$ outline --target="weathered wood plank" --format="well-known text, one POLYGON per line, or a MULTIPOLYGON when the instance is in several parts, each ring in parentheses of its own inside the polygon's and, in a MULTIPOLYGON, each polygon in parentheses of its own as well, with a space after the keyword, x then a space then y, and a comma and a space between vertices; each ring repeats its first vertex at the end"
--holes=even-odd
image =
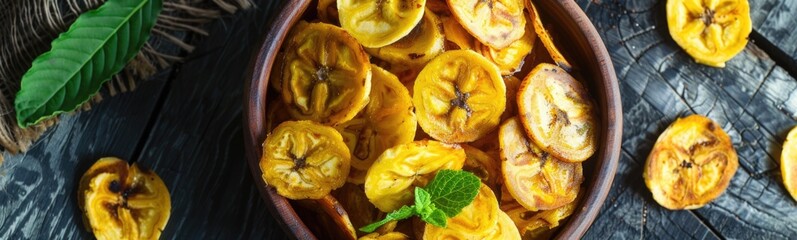
MULTIPOLYGON (((724 69, 711 68, 697 64, 673 42, 666 28, 664 1, 614 1, 608 2, 578 1, 598 29, 612 56, 621 85, 625 114, 623 152, 634 161, 622 160, 619 169, 634 169, 628 173, 618 171, 618 182, 630 177, 628 182, 616 183, 609 197, 605 207, 587 237, 605 238, 620 221, 630 226, 629 216, 638 216, 640 206, 647 206, 647 219, 639 228, 652 231, 632 230, 630 236, 660 236, 682 238, 670 234, 682 224, 684 214, 693 214, 702 227, 722 238, 797 238, 797 206, 783 189, 778 172, 778 158, 785 131, 797 124, 793 110, 797 108, 796 81, 756 46, 752 43, 724 69), (707 115, 722 125, 732 138, 740 158, 740 167, 725 194, 703 208, 693 211, 669 211, 658 206, 643 183, 641 167, 660 132, 677 117, 694 113, 707 115), (664 222, 668 219, 680 219, 656 228, 647 227, 653 221, 664 222), (659 209, 658 216, 650 213, 650 208, 659 209), (644 196, 633 198, 625 195, 644 196)), ((715 237, 698 231, 689 234, 692 238, 715 237)))
POLYGON ((264 0, 258 1, 258 8, 223 19, 210 28, 211 36, 197 44, 197 52, 191 55, 171 84, 166 99, 137 162, 150 167, 158 172, 170 190, 172 199, 172 217, 164 232, 165 237, 179 239, 273 239, 286 237, 267 210, 264 201, 260 196, 243 155, 242 126, 242 95, 244 75, 252 53, 256 51, 261 38, 270 27, 270 19, 282 4, 264 0))
POLYGON ((13 156, 6 155, 6 160, 0 167, 0 239, 86 239, 92 236, 85 230, 77 203, 77 185, 82 174, 100 157, 115 156, 126 159, 131 158, 156 104, 155 96, 160 94, 171 71, 165 71, 142 83, 134 93, 125 93, 109 98, 94 106, 92 111, 62 116, 61 121, 44 135, 27 153, 13 156))
POLYGON ((790 56, 793 61, 797 61, 797 29, 794 24, 797 24, 797 1, 769 0, 750 0, 751 13, 754 29, 764 37, 785 53, 790 56))

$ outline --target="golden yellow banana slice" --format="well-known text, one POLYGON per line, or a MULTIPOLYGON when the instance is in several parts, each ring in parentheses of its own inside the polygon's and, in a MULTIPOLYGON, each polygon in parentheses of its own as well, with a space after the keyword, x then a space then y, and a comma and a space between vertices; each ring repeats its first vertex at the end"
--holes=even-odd
POLYGON ((518 101, 517 96, 520 88, 521 82, 517 77, 513 76, 504 76, 504 81, 506 88, 506 108, 504 112, 501 117, 502 121, 518 115, 518 101))
POLYGON ((366 177, 364 189, 367 197, 377 208, 384 212, 390 212, 403 206, 412 204, 415 186, 424 187, 434 176, 438 170, 445 169, 459 170, 463 167, 466 155, 460 146, 453 144, 447 144, 429 140, 413 142, 396 146, 385 151, 376 161, 369 170, 366 177))
POLYGON ((514 240, 518 240, 522 239, 521 235, 518 228, 515 225, 512 219, 508 214, 504 212, 499 210, 498 213, 498 219, 497 226, 493 227, 496 229, 485 239, 491 239, 514 240))
POLYGON ((357 239, 357 233, 347 211, 344 207, 336 198, 331 195, 327 195, 319 199, 314 200, 316 205, 325 213, 330 217, 336 226, 336 228, 340 230, 344 238, 349 239, 357 239))
POLYGON ((797 201, 797 127, 794 127, 789 133, 786 140, 783 145, 782 153, 781 158, 781 168, 783 181, 786 188, 793 198, 797 201))
POLYGON ((562 69, 552 64, 542 63, 535 67, 522 82, 518 94, 518 103, 519 115, 527 132, 537 145, 549 153, 564 161, 573 162, 581 162, 589 158, 595 152, 598 138, 598 119, 595 112, 596 108, 588 92, 583 85, 562 69))
POLYGON ((646 161, 643 175, 647 186, 651 191, 655 200, 663 207, 674 210, 699 208, 722 194, 727 187, 738 166, 738 157, 729 137, 722 128, 710 119, 699 115, 692 115, 685 118, 680 118, 670 125, 659 137, 646 161))
POLYGON ((447 0, 448 4, 453 14, 463 27, 482 43, 497 49, 501 49, 506 47, 523 36, 526 19, 523 17, 524 3, 520 0, 447 0))
POLYGON ((572 66, 566 59, 555 45, 552 37, 549 33, 545 28, 535 6, 531 1, 527 1, 531 9, 530 13, 532 17, 533 21, 533 25, 536 33, 554 61, 556 65, 565 70, 569 72, 572 70, 572 66))
POLYGON ((425 64, 444 51, 444 39, 442 27, 440 20, 432 11, 425 11, 424 16, 418 25, 414 27, 412 31, 396 42, 380 48, 365 48, 366 51, 373 56, 388 62, 393 66, 395 65, 421 69, 425 64))
POLYGON ((748 0, 668 0, 666 5, 667 13, 667 21, 670 34, 677 44, 681 47, 699 63, 715 67, 724 67, 726 62, 744 49, 748 41, 748 36, 752 29, 748 0))
POLYGON ((419 124, 426 133, 438 140, 455 143, 473 141, 492 131, 499 123, 500 117, 504 110, 506 89, 497 67, 482 56, 472 51, 466 50, 446 51, 431 61, 423 68, 415 82, 413 99, 419 124))
POLYGON ((417 124, 411 97, 405 87, 401 84, 396 76, 377 66, 372 66, 372 86, 370 96, 370 101, 363 112, 354 119, 335 127, 341 134, 352 155, 351 170, 349 177, 350 182, 362 184, 365 178, 365 174, 377 158, 387 149, 402 144, 414 141, 417 124))
POLYGON ((498 189, 499 186, 503 177, 501 173, 500 162, 483 151, 469 145, 465 144, 461 145, 464 150, 466 155, 466 160, 462 169, 470 172, 479 177, 484 184, 493 189, 498 189))
POLYGON ((121 159, 109 157, 99 159, 82 177, 78 191, 78 205, 83 214, 84 222, 97 239, 158 239, 170 217, 171 205, 169 191, 158 175, 150 170, 142 169, 135 164, 130 165, 121 159))
POLYGON ((355 229, 357 229, 371 223, 379 220, 383 217, 383 213, 376 208, 368 199, 366 196, 362 185, 358 185, 350 183, 346 183, 342 187, 335 190, 331 193, 338 201, 348 214, 350 220, 355 229))
POLYGON ((263 145, 263 154, 260 161, 260 167, 263 173, 262 178, 267 184, 276 188, 278 194, 290 199, 319 199, 329 194, 331 190, 341 187, 345 182, 350 169, 350 154, 340 134, 333 128, 318 124, 311 121, 286 121, 276 127, 268 136, 263 145))
POLYGON ((318 0, 317 7, 317 16, 320 21, 331 24, 335 25, 339 25, 339 15, 336 4, 337 0, 318 0))
POLYGON ((446 50, 458 50, 456 49, 469 50, 474 49, 474 39, 462 26, 454 17, 448 16, 444 16, 440 18, 442 23, 446 44, 446 50))
POLYGON ((471 204, 463 208, 461 212, 455 216, 447 220, 447 226, 443 228, 430 224, 426 224, 423 233, 423 239, 501 239, 499 238, 487 238, 495 235, 496 229, 500 218, 499 213, 500 211, 496 197, 492 190, 482 183, 478 193, 471 204))
POLYGON ((294 28, 284 46, 284 60, 282 74, 281 89, 282 99, 293 119, 310 120, 326 125, 336 125, 352 119, 367 103, 371 85, 371 66, 368 56, 356 40, 342 29, 333 25, 322 23, 313 23, 299 22, 294 28))
POLYGON ((397 41, 410 33, 421 20, 425 9, 426 0, 382 0, 378 1, 368 0, 337 0, 337 5, 341 26, 353 36, 364 46, 370 48, 377 48, 386 46, 397 41))
POLYGON ((522 236, 529 236, 533 239, 549 239, 561 222, 573 213, 584 191, 578 193, 576 200, 561 207, 553 209, 541 211, 531 211, 522 206, 509 196, 510 199, 501 201, 501 210, 507 213, 514 223, 522 236))
POLYGON ((513 198, 527 209, 532 211, 554 209, 574 201, 580 189, 580 185, 583 181, 583 175, 581 163, 570 163, 559 160, 536 146, 526 135, 520 122, 516 117, 507 121, 500 127, 499 138, 501 148, 502 168, 504 179, 504 184, 513 198))
POLYGON ((476 47, 475 48, 478 52, 494 63, 499 67, 501 74, 505 76, 513 74, 520 71, 526 57, 532 51, 537 35, 534 31, 532 24, 525 24, 526 28, 525 32, 521 38, 513 42, 505 48, 499 49, 488 46, 490 45, 485 45, 478 42, 475 43, 476 47))

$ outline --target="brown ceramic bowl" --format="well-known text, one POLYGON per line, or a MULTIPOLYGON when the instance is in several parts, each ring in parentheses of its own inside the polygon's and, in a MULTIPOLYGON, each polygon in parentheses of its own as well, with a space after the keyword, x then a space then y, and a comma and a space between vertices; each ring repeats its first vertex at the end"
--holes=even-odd
MULTIPOLYGON (((599 211, 610 189, 618 165, 622 127, 622 109, 616 76, 608 53, 600 37, 583 11, 571 0, 554 0, 552 1, 536 1, 538 9, 557 34, 556 40, 576 67, 579 75, 583 77, 589 90, 599 105, 601 124, 601 136, 598 151, 585 165, 585 196, 574 213, 558 232, 557 239, 579 239, 589 228, 599 211)), ((277 53, 283 42, 291 26, 301 19, 313 0, 289 0, 274 22, 259 51, 252 61, 251 72, 247 80, 244 100, 245 112, 244 121, 245 131, 244 135, 247 160, 256 183, 271 212, 288 234, 298 239, 313 239, 317 238, 304 222, 298 217, 297 212, 286 198, 280 196, 262 180, 259 162, 262 152, 262 145, 267 135, 264 125, 266 111, 269 76, 277 53)))

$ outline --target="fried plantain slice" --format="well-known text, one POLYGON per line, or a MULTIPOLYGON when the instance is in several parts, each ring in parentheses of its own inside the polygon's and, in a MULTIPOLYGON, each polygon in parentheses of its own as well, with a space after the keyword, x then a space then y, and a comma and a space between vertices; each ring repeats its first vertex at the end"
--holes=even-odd
POLYGON ((527 132, 536 144, 559 159, 570 162, 581 162, 589 158, 595 152, 598 138, 598 119, 595 114, 595 106, 584 86, 562 69, 552 64, 542 63, 535 67, 522 82, 518 94, 518 106, 520 118, 527 132))
POLYGON ((715 67, 724 67, 726 62, 744 49, 748 41, 748 35, 753 31, 748 0, 705 1, 701 0, 668 0, 666 4, 668 29, 675 42, 699 63, 715 67))
POLYGON ((526 56, 532 51, 537 35, 534 31, 532 24, 525 24, 526 30, 522 37, 504 48, 500 49, 495 48, 482 44, 479 42, 475 42, 476 47, 475 50, 484 56, 499 67, 501 74, 505 76, 511 75, 519 71, 522 67, 526 56))
POLYGON ((793 199, 797 200, 797 127, 794 127, 788 134, 786 141, 784 142, 781 157, 781 169, 783 181, 786 188, 791 195, 793 199))
POLYGON ((327 125, 336 125, 352 119, 367 103, 371 85, 371 65, 367 55, 360 45, 344 30, 336 26, 324 23, 307 23, 302 21, 295 25, 284 47, 284 60, 281 85, 282 99, 292 117, 301 120, 310 120, 327 125))
POLYGON ((471 204, 463 208, 461 212, 447 221, 447 226, 443 228, 430 224, 426 224, 423 233, 423 239, 501 239, 499 238, 488 238, 495 235, 496 229, 500 218, 499 213, 500 211, 496 197, 491 189, 482 183, 478 193, 471 204))
POLYGON ((338 229, 343 233, 343 237, 347 239, 357 239, 357 235, 356 231, 347 211, 344 207, 333 195, 327 195, 319 199, 314 200, 316 205, 325 213, 331 218, 338 229))
POLYGON ((504 180, 504 184, 513 198, 527 209, 532 211, 554 209, 574 201, 583 181, 583 172, 581 163, 570 163, 559 160, 536 146, 526 135, 520 122, 516 117, 504 122, 500 128, 499 139, 501 147, 502 169, 504 180))
POLYGON ((647 186, 651 191, 655 200, 663 207, 674 210, 699 208, 722 194, 727 187, 738 166, 738 157, 729 137, 722 128, 710 119, 699 115, 691 115, 684 118, 680 118, 671 124, 659 137, 646 161, 643 175, 647 186))
POLYGON ((290 199, 319 199, 330 193, 331 190, 341 187, 344 183, 350 169, 350 154, 340 134, 333 128, 315 123, 311 121, 286 121, 276 127, 268 136, 263 145, 263 154, 260 161, 260 167, 263 173, 262 178, 267 184, 276 188, 278 194, 290 199))
POLYGON ((491 235, 486 238, 487 239, 517 240, 522 239, 521 235, 518 229, 515 225, 513 221, 508 214, 504 212, 499 210, 498 213, 498 220, 497 225, 495 229, 491 235))
POLYGON ((496 66, 480 55, 472 51, 466 50, 446 51, 431 61, 423 68, 415 82, 413 99, 419 124, 425 132, 436 139, 446 142, 471 142, 483 136, 493 130, 498 124, 505 107, 505 86, 496 66))
POLYGON ((365 48, 366 51, 373 56, 388 62, 393 66, 404 66, 410 68, 422 68, 424 64, 443 52, 444 48, 444 39, 442 25, 439 18, 433 12, 426 10, 422 19, 408 34, 394 43, 380 48, 365 48))
POLYGON ((498 49, 504 48, 519 39, 524 35, 526 19, 523 17, 524 3, 520 0, 447 0, 448 6, 450 6, 452 14, 464 28, 482 43, 491 47, 498 49))
POLYGON ((368 199, 365 193, 362 185, 359 185, 350 183, 346 183, 342 187, 335 190, 331 193, 338 201, 348 214, 350 220, 355 229, 357 229, 373 222, 380 220, 384 214, 375 207, 368 199))
POLYGON ((503 77, 506 88, 506 108, 503 114, 502 113, 501 121, 505 121, 505 120, 518 115, 518 98, 517 98, 521 83, 520 79, 514 76, 507 76, 503 77))
POLYGON ((331 24, 335 25, 339 25, 339 15, 337 7, 337 0, 318 0, 317 7, 317 16, 320 21, 331 24))
POLYGON ((580 191, 576 200, 561 207, 553 209, 540 211, 531 211, 522 206, 509 196, 510 199, 501 201, 500 209, 506 213, 512 220, 522 236, 531 239, 550 239, 555 230, 563 220, 570 216, 575 210, 580 198, 583 196, 584 192, 580 191))
POLYGON ((415 26, 420 22, 423 16, 425 8, 426 0, 389 0, 373 1, 351 0, 337 0, 337 4, 341 26, 353 36, 364 46, 370 48, 377 48, 386 46, 397 41, 410 33, 415 26))
POLYGON ((464 150, 466 155, 465 163, 462 169, 470 172, 479 177, 484 184, 493 189, 498 189, 503 178, 501 172, 499 161, 481 150, 466 144, 462 144, 461 146, 464 150))
POLYGON ((367 197, 377 208, 384 212, 390 212, 399 208, 404 205, 408 205, 412 203, 414 195, 413 191, 415 186, 424 187, 434 176, 438 170, 445 169, 460 170, 464 164, 466 156, 461 147, 455 144, 447 144, 429 140, 422 140, 396 146, 385 151, 376 161, 369 170, 366 176, 364 189, 367 197))
POLYGON ((78 193, 78 205, 83 214, 84 223, 88 229, 98 239, 158 239, 170 217, 171 205, 169 191, 163 182, 157 174, 149 170, 139 168, 137 164, 128 165, 126 161, 112 157, 98 159, 81 178, 78 193))
POLYGON ((446 42, 445 50, 455 50, 459 49, 466 50, 470 50, 474 48, 474 39, 461 25, 456 19, 450 16, 442 16, 441 19, 444 35, 446 42))
POLYGON ((372 66, 372 86, 370 96, 370 101, 363 112, 353 119, 336 127, 343 137, 352 157, 349 181, 358 184, 364 183, 365 174, 377 158, 387 149, 400 144, 408 143, 414 141, 417 124, 411 97, 406 89, 401 83, 396 76, 377 66, 372 66))
POLYGON ((360 240, 409 240, 410 238, 406 235, 402 233, 398 232, 389 232, 384 234, 376 233, 370 233, 358 239, 360 240))
POLYGON ((529 5, 531 10, 529 14, 531 14, 534 28, 536 33, 552 58, 557 66, 569 72, 572 70, 572 66, 562 54, 559 50, 554 43, 553 39, 549 32, 545 28, 538 12, 532 1, 526 1, 529 5))

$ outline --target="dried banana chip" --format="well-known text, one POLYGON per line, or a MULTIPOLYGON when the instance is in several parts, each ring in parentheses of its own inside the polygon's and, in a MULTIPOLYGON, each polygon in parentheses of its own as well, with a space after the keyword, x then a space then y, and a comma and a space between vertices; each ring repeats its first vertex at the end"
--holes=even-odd
POLYGON ((554 43, 553 39, 549 33, 545 28, 543 24, 539 14, 536 9, 534 5, 531 1, 527 1, 531 9, 530 13, 532 16, 534 29, 543 44, 548 51, 552 59, 553 59, 557 66, 569 72, 572 70, 572 66, 566 59, 559 50, 554 43))
POLYGON ((365 174, 377 158, 387 149, 400 144, 408 143, 414 141, 417 124, 411 97, 406 89, 401 83, 396 76, 376 66, 372 66, 372 86, 370 96, 370 101, 363 112, 353 119, 336 127, 342 136, 351 153, 352 159, 351 164, 352 168, 349 177, 349 181, 358 184, 364 183, 365 174))
POLYGON ((342 187, 335 190, 331 193, 339 202, 341 206, 345 209, 354 228, 357 229, 373 222, 380 220, 384 217, 382 212, 377 209, 368 199, 364 191, 363 186, 350 183, 346 183, 342 187))
POLYGON ((502 239, 500 238, 488 238, 495 235, 500 216, 499 215, 500 211, 496 197, 490 188, 482 184, 478 193, 471 204, 463 208, 461 212, 447 221, 447 226, 443 228, 430 224, 426 224, 423 234, 423 239, 502 239))
POLYGON ((498 49, 476 42, 475 45, 476 45, 475 49, 481 54, 494 63, 499 67, 501 74, 505 76, 513 74, 519 71, 522 67, 527 55, 532 51, 537 35, 534 31, 532 24, 525 24, 526 28, 525 32, 521 38, 502 49, 498 49))
POLYGON ((781 158, 781 168, 783 181, 786 188, 793 198, 797 201, 797 127, 794 127, 789 133, 786 140, 783 145, 783 148, 781 158))
POLYGON ((646 161, 643 175, 647 186, 651 191, 655 200, 663 207, 674 210, 699 208, 722 194, 727 187, 738 166, 738 157, 729 137, 717 124, 710 119, 696 114, 677 120, 668 127, 659 137, 646 161))
POLYGON ((414 27, 411 32, 396 42, 380 48, 365 48, 366 51, 373 56, 388 62, 393 66, 404 66, 410 68, 422 68, 424 64, 443 52, 444 39, 442 25, 439 18, 432 11, 425 11, 424 16, 418 25, 414 27))
POLYGON ((419 124, 425 132, 436 139, 446 142, 471 142, 485 135, 494 129, 499 123, 500 117, 504 110, 506 89, 497 67, 482 56, 472 51, 466 50, 446 51, 428 63, 421 72, 415 82, 413 99, 419 124))
POLYGON ((330 193, 331 190, 341 187, 344 183, 350 169, 350 154, 340 134, 333 128, 325 126, 309 121, 287 121, 277 126, 268 136, 263 145, 263 155, 260 161, 260 167, 263 173, 262 179, 268 184, 276 188, 278 194, 290 199, 319 199, 330 193))
POLYGON ((426 0, 385 0, 375 1, 369 0, 365 1, 361 0, 337 0, 337 4, 341 26, 359 41, 363 46, 371 48, 377 48, 386 46, 397 41, 410 33, 415 26, 420 22, 423 16, 425 8, 426 0))
POLYGON ((469 50, 474 49, 474 39, 461 25, 456 19, 450 16, 444 16, 440 18, 442 23, 446 44, 446 50, 458 50, 456 49, 469 50))
POLYGON ((595 114, 595 106, 584 86, 561 68, 551 64, 542 63, 535 67, 522 83, 518 95, 518 103, 519 115, 527 132, 537 145, 561 160, 572 162, 580 162, 589 158, 596 150, 598 138, 598 119, 595 114))
POLYGON ((466 155, 460 146, 453 144, 447 144, 429 140, 413 142, 396 146, 385 151, 376 161, 368 171, 365 181, 365 193, 369 200, 379 209, 384 212, 390 212, 399 208, 404 205, 411 205, 414 195, 413 191, 416 186, 423 187, 434 177, 438 170, 445 169, 459 170, 463 167, 466 155))
POLYGON ((311 120, 327 125, 336 125, 352 119, 367 103, 371 85, 371 66, 368 56, 359 44, 344 30, 336 26, 324 23, 312 23, 300 22, 295 26, 284 46, 284 61, 282 73, 281 89, 282 99, 286 105, 288 111, 295 119, 306 120, 311 120))
POLYGON ((554 232, 561 222, 572 214, 584 192, 582 190, 578 195, 576 200, 561 207, 549 210, 539 211, 530 211, 511 198, 507 201, 502 199, 500 207, 512 220, 522 236, 532 239, 550 239, 554 232))
POLYGON ((559 160, 536 146, 526 135, 520 122, 516 117, 507 121, 500 127, 499 138, 501 148, 502 168, 504 179, 504 184, 513 198, 527 209, 532 211, 554 209, 574 201, 580 189, 580 185, 583 181, 583 175, 581 163, 570 163, 559 160))
POLYGON ((681 47, 699 63, 715 67, 724 67, 726 62, 744 49, 748 41, 748 36, 752 29, 748 0, 705 1, 701 0, 668 0, 666 5, 667 11, 667 21, 670 34, 677 44, 681 47))
POLYGON ((524 27, 527 20, 523 17, 524 3, 520 0, 447 0, 453 14, 463 27, 482 43, 494 48, 499 49, 505 48, 523 36, 525 31, 524 27))
POLYGON ((314 200, 316 205, 317 206, 332 219, 336 226, 342 233, 344 238, 349 239, 357 239, 357 235, 356 231, 347 211, 337 199, 331 195, 327 195, 319 199, 314 200))
POLYGON ((465 144, 461 145, 465 152, 466 156, 466 160, 462 169, 470 172, 479 177, 484 184, 493 189, 498 189, 499 186, 503 177, 501 173, 500 162, 486 153, 474 147, 465 144))
POLYGON ((84 222, 97 239, 158 239, 170 217, 171 205, 169 191, 163 182, 157 174, 149 170, 139 168, 137 164, 128 165, 126 161, 111 157, 107 157, 99 160, 82 176, 78 191, 78 205, 83 213, 84 222))
POLYGON ((384 234, 376 233, 370 233, 358 239, 360 240, 409 240, 410 238, 406 235, 402 233, 398 232, 389 232, 384 234))
POLYGON ((336 3, 338 0, 318 0, 317 7, 317 16, 320 21, 331 24, 335 25, 339 25, 339 15, 336 3))

